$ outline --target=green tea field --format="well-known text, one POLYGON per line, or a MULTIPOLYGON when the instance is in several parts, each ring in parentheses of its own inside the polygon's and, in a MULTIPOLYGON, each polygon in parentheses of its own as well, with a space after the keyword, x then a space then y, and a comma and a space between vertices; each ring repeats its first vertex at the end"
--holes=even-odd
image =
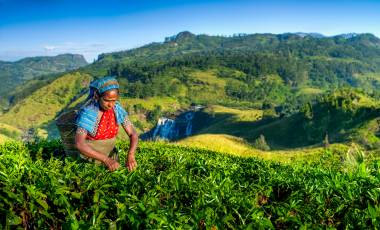
MULTIPOLYGON (((112 173, 103 166, 99 166, 61 155, 62 145, 56 141, 43 141, 37 144, 7 143, 0 146, 0 229, 189 229, 377 229, 380 225, 380 161, 365 153, 356 146, 351 146, 350 151, 340 151, 336 149, 326 149, 316 160, 282 163, 250 157, 238 157, 208 150, 170 144, 141 142, 136 154, 138 168, 132 172, 123 167, 112 173)), ((118 142, 122 165, 128 148, 126 143, 118 142)))

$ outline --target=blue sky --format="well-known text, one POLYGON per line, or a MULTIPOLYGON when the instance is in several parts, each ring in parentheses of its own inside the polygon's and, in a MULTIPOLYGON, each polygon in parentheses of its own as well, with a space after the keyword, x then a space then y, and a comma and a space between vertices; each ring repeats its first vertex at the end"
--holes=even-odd
POLYGON ((281 0, 253 0, 249 1, 229 0, 222 1, 212 0, 157 0, 153 1, 143 0, 136 1, 122 0, 94 0, 90 1, 72 0, 0 0, 0 60, 9 61, 14 61, 24 57, 35 56, 49 56, 64 53, 74 53, 83 54, 88 61, 93 61, 100 53, 116 51, 134 48, 152 42, 158 42, 163 41, 165 37, 173 35, 186 30, 196 34, 223 35, 231 35, 235 33, 272 33, 297 32, 317 32, 326 35, 333 35, 352 32, 359 33, 372 33, 380 38, 380 0, 334 0, 305 1, 281 0))

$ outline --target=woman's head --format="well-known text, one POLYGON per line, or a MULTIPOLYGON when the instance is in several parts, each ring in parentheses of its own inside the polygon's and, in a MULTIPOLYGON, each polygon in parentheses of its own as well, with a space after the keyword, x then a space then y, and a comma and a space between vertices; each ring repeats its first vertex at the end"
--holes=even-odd
POLYGON ((103 77, 105 78, 98 79, 91 82, 90 87, 90 93, 89 98, 93 98, 98 101, 101 108, 101 109, 105 110, 112 109, 119 97, 119 85, 117 81, 114 77, 103 77))
POLYGON ((108 90, 100 94, 97 91, 95 94, 95 98, 98 102, 102 110, 107 110, 112 109, 119 98, 119 93, 118 89, 110 89, 112 90, 108 90))

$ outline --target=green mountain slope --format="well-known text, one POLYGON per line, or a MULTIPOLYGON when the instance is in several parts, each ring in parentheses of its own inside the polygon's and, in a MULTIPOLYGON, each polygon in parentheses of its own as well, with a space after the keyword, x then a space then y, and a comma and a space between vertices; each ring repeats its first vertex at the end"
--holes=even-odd
POLYGON ((277 105, 286 105, 303 104, 296 101, 305 99, 302 94, 310 89, 326 90, 345 86, 350 87, 362 88, 368 91, 375 92, 379 85, 376 81, 366 81, 367 76, 373 76, 380 72, 380 39, 370 34, 362 34, 350 37, 341 36, 329 37, 300 36, 296 34, 259 34, 225 37, 202 35, 195 35, 188 32, 182 32, 177 35, 167 39, 162 43, 155 43, 131 50, 100 55, 98 61, 83 70, 97 77, 107 73, 118 76, 127 92, 126 96, 143 98, 154 96, 168 96, 183 97, 191 101, 199 101, 196 95, 191 89, 194 85, 202 85, 202 93, 211 89, 207 83, 198 82, 192 78, 192 72, 213 70, 217 78, 226 82, 225 86, 218 90, 218 94, 224 94, 228 96, 217 100, 209 99, 209 102, 229 104, 232 99, 239 102, 262 103, 267 100, 277 105))
POLYGON ((0 87, 0 94, 2 94, 2 99, 3 105, 7 103, 8 98, 12 92, 15 87, 35 78, 39 76, 52 74, 55 73, 60 73, 79 68, 88 64, 82 55, 70 54, 63 54, 52 57, 37 57, 25 58, 15 62, 0 62, 0 80, 2 83, 0 87))
POLYGON ((0 117, 0 122, 14 126, 25 131, 31 127, 36 128, 48 125, 58 114, 61 111, 69 105, 72 101, 82 90, 87 88, 91 78, 89 75, 73 72, 62 76, 55 80, 51 83, 37 90, 14 106, 12 109, 0 117))
MULTIPOLYGON (((362 93, 348 89, 344 89, 319 96, 315 103, 307 103, 301 108, 299 112, 287 117, 278 116, 273 109, 261 110, 250 110, 234 109, 215 106, 211 106, 196 116, 195 122, 198 126, 195 135, 200 137, 195 141, 207 143, 223 148, 223 144, 218 141, 212 139, 209 135, 229 135, 232 137, 240 138, 245 144, 255 148, 259 148, 263 146, 257 146, 257 140, 263 135, 266 143, 270 146, 270 149, 277 149, 303 147, 312 145, 323 146, 330 143, 345 142, 354 141, 360 143, 369 148, 379 148, 380 142, 379 124, 380 112, 380 105, 378 101, 371 98, 362 93), (201 141, 202 137, 206 140, 201 141)), ((191 141, 185 139, 180 142, 184 143, 191 141)))
MULTIPOLYGON (((97 61, 78 70, 78 74, 97 78, 107 74, 116 75, 121 85, 121 99, 124 106, 128 109, 141 132, 153 127, 157 114, 174 116, 172 109, 162 109, 160 103, 156 103, 148 109, 142 109, 144 102, 152 99, 156 101, 169 99, 175 102, 174 108, 186 109, 190 104, 219 105, 243 109, 263 110, 259 120, 243 121, 235 120, 230 128, 226 126, 221 129, 216 128, 213 121, 203 130, 203 134, 227 134, 245 139, 252 144, 262 133, 273 148, 292 147, 321 143, 327 133, 332 142, 349 140, 348 134, 337 135, 340 131, 327 128, 316 129, 319 120, 309 121, 309 129, 300 112, 301 108, 326 93, 342 87, 365 89, 369 94, 365 96, 367 105, 359 107, 364 111, 379 98, 378 90, 380 85, 378 79, 380 72, 380 39, 370 34, 361 34, 354 36, 344 36, 324 37, 301 34, 257 34, 228 37, 201 35, 195 35, 189 32, 181 32, 175 36, 167 38, 161 43, 153 43, 136 49, 100 55, 97 61), (292 126, 303 125, 285 138, 288 132, 292 132, 292 126)), ((19 96, 20 102, 0 117, 0 122, 12 117, 16 118, 14 124, 19 127, 35 125, 39 126, 49 123, 59 111, 67 106, 66 101, 52 95, 50 91, 38 94, 40 103, 36 104, 32 92, 42 92, 42 88, 47 87, 62 76, 54 76, 49 80, 41 81, 35 80, 18 91, 31 92, 31 97, 19 96), (53 96, 56 100, 65 101, 45 117, 37 113, 51 105, 54 100, 45 99, 53 96), (34 105, 26 110, 31 113, 19 112, 27 104, 22 101, 29 101, 34 105)), ((358 127, 373 118, 365 112, 363 120, 351 117, 361 115, 343 113, 347 115, 343 130, 349 130, 358 127)), ((79 92, 78 85, 70 84, 65 85, 73 98, 75 92, 79 92)), ((325 117, 323 109, 312 118, 319 119, 325 117)), ((227 113, 218 118, 231 119, 231 115, 227 113)))
POLYGON ((253 103, 257 105, 266 101, 279 105, 299 105, 298 100, 304 100, 305 92, 312 96, 314 92, 306 89, 317 89, 321 92, 328 89, 346 86, 358 87, 375 92, 379 85, 376 81, 370 81, 364 80, 380 72, 380 40, 371 34, 363 34, 348 37, 344 36, 323 37, 301 34, 257 34, 228 37, 201 35, 195 35, 189 32, 181 32, 175 36, 166 38, 165 42, 149 44, 140 48, 100 55, 96 62, 81 69, 80 71, 98 77, 108 74, 116 75, 125 89, 124 96, 143 98, 158 96, 168 96, 185 99, 191 102, 201 102, 199 93, 214 89, 210 95, 223 95, 218 100, 210 98, 206 99, 211 103, 233 104, 240 103, 253 103), (226 83, 215 87, 197 77, 192 73, 211 72, 215 80, 226 83))

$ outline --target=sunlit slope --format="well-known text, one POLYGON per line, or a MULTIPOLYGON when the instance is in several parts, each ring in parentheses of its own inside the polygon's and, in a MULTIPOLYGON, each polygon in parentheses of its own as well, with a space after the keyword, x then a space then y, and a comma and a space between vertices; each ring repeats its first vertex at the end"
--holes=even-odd
MULTIPOLYGON (((192 136, 181 140, 175 143, 177 144, 185 146, 202 148, 238 156, 247 157, 256 157, 267 160, 290 163, 294 161, 309 160, 317 160, 326 149, 327 148, 321 147, 314 147, 300 148, 285 150, 263 151, 254 147, 248 143, 243 139, 235 136, 220 134, 200 134, 198 135, 192 136)), ((345 152, 348 148, 348 146, 343 144, 334 144, 330 145, 328 149, 338 151, 345 152)))
POLYGON ((379 116, 379 103, 374 99, 357 92, 343 91, 324 96, 316 103, 310 106, 305 105, 300 112, 290 117, 275 120, 255 127, 251 133, 251 138, 256 138, 260 135, 264 135, 268 143, 274 147, 286 148, 287 147, 299 147, 318 144, 322 145, 323 143, 328 142, 334 143, 339 142, 349 142, 351 141, 358 142, 372 148, 375 143, 380 144, 378 136, 379 124, 377 121, 379 116), (365 136, 370 136, 370 140, 366 140, 365 136), (372 146, 368 145, 370 141, 372 146))
POLYGON ((0 135, 0 144, 4 143, 4 142, 12 140, 12 139, 5 135, 1 134, 0 135))
POLYGON ((6 141, 18 139, 22 134, 22 131, 14 127, 7 124, 1 123, 0 124, 0 143, 2 143, 6 141))
POLYGON ((66 107, 74 97, 78 95, 84 88, 87 88, 90 80, 90 76, 85 74, 75 73, 66 74, 50 83, 50 84, 39 89, 26 98, 21 101, 8 112, 0 117, 0 122, 14 126, 21 129, 26 129, 32 127, 37 127, 52 121, 56 117, 58 113, 66 107))
MULTIPOLYGON (((259 137, 263 136, 270 149, 282 149, 297 148, 311 146, 321 146, 332 143, 347 143, 352 141, 360 143, 370 148, 377 148, 380 146, 379 133, 379 103, 372 98, 358 92, 341 90, 342 91, 324 95, 314 104, 307 104, 297 113, 288 117, 265 117, 267 113, 265 110, 241 109, 236 109, 219 106, 210 106, 196 116, 194 123, 195 132, 194 135, 201 135, 183 141, 204 143, 208 147, 208 142, 212 142, 219 138, 225 139, 226 135, 236 141, 235 137, 250 145, 254 145, 259 137), (204 142, 199 140, 203 138, 207 139, 204 142)), ((221 145, 229 140, 215 141, 221 145)))

